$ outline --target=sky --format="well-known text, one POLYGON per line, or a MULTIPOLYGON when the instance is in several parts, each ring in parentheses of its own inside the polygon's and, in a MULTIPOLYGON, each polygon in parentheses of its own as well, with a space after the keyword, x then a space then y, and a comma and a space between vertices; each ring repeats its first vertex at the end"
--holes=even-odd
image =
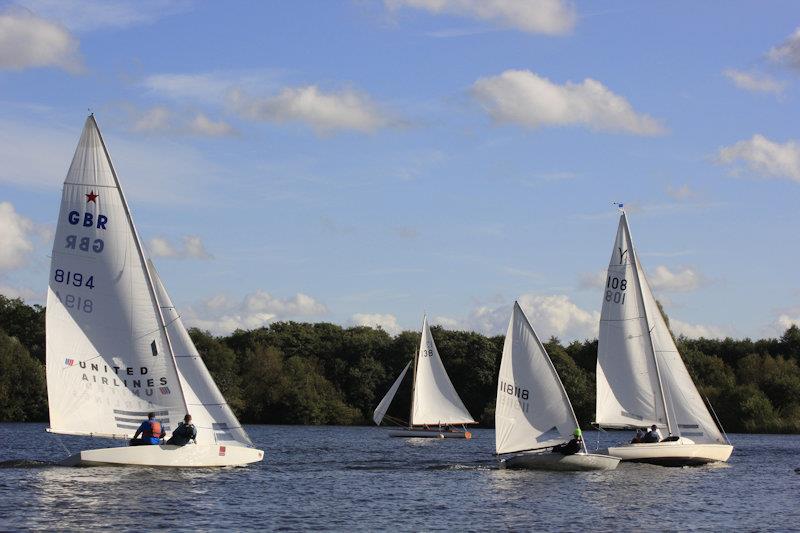
POLYGON ((222 334, 285 320, 380 326, 391 333, 419 329, 425 312, 433 324, 490 334, 504 333, 514 300, 518 298, 540 336, 570 340, 596 337, 605 275, 617 227, 617 203, 624 202, 642 266, 676 333, 692 337, 773 337, 800 320, 800 130, 800 4, 794 1, 651 2, 540 0, 410 0, 261 2, 20 0, 0 3, 0 293, 40 304, 45 300, 50 254, 64 178, 89 110, 94 113, 123 186, 140 235, 185 323, 222 334))

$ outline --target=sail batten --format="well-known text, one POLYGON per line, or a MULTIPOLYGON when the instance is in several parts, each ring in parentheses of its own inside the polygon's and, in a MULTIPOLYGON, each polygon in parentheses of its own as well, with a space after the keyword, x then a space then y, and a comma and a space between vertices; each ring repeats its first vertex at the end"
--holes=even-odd
POLYGON ((429 327, 426 316, 423 322, 420 344, 416 360, 411 412, 409 424, 413 426, 420 425, 455 424, 477 423, 467 410, 451 382, 443 364, 429 327))

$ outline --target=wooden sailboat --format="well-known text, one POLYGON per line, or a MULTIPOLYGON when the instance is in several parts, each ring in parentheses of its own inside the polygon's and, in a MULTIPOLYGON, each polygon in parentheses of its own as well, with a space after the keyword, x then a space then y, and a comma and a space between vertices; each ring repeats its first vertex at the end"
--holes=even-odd
POLYGON ((606 455, 588 453, 584 442, 579 453, 568 455, 550 451, 552 447, 568 441, 578 425, 571 403, 560 379, 546 351, 520 306, 515 302, 505 339, 498 380, 498 387, 495 411, 495 430, 496 454, 501 456, 501 466, 548 470, 612 470, 620 463, 618 458, 606 455))
POLYGON ((154 412, 168 433, 188 412, 198 431, 196 442, 183 446, 155 445, 84 450, 68 458, 63 464, 80 465, 129 465, 195 467, 242 465, 263 460, 263 451, 256 449, 217 387, 199 355, 152 264, 147 261, 119 181, 93 115, 88 116, 64 185, 52 256, 46 315, 46 366, 51 433, 129 440, 149 412, 154 412))
POLYGON ((601 315, 596 380, 597 389, 596 424, 606 428, 627 429, 648 428, 654 425, 667 432, 667 437, 659 443, 621 445, 608 448, 609 453, 624 460, 667 465, 694 465, 728 460, 733 449, 712 417, 689 374, 683 362, 646 279, 633 244, 626 214, 622 211, 609 265, 601 315))
POLYGON ((452 438, 471 438, 471 433, 465 429, 465 425, 476 423, 465 407, 448 376, 434 342, 426 316, 423 322, 420 346, 413 360, 408 363, 375 410, 373 416, 376 425, 380 425, 399 387, 413 362, 412 398, 408 426, 404 428, 389 431, 389 435, 393 437, 452 438), (452 426, 462 425, 462 429, 457 429, 452 426))

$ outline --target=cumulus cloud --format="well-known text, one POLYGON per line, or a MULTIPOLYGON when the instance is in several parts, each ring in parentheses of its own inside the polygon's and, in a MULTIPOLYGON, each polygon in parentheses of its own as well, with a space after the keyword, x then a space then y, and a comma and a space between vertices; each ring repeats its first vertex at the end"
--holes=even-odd
POLYGON ((584 273, 580 275, 578 286, 581 289, 588 289, 601 288, 605 286, 607 279, 607 270, 603 269, 593 273, 584 273))
POLYGON ((657 135, 665 132, 665 128, 655 119, 647 115, 637 113, 625 98, 612 92, 600 82, 589 78, 580 83, 569 82, 559 85, 528 70, 508 70, 499 75, 478 79, 472 86, 471 93, 497 123, 511 123, 533 128, 549 126, 580 126, 595 130, 621 132, 638 135, 657 135))
POLYGON ((0 202, 0 270, 13 270, 24 266, 28 263, 29 255, 34 250, 33 236, 36 230, 35 225, 31 220, 17 213, 13 205, 9 202, 0 202))
POLYGON ((130 110, 135 117, 132 128, 135 131, 149 133, 187 134, 203 136, 216 137, 235 135, 235 130, 231 125, 223 121, 214 121, 202 112, 189 113, 192 118, 186 117, 187 113, 176 112, 164 106, 155 106, 143 111, 130 110))
POLYGON ((666 266, 660 265, 648 274, 648 280, 652 288, 657 291, 674 292, 688 292, 697 289, 706 279, 694 269, 687 267, 683 267, 673 271, 666 266))
POLYGON ((352 316, 351 320, 354 325, 361 326, 367 326, 375 328, 379 327, 391 335, 396 335, 402 332, 403 328, 401 328, 395 316, 391 314, 367 314, 357 313, 352 316))
POLYGON ((386 113, 366 95, 352 89, 344 89, 339 91, 325 92, 313 85, 301 87, 285 87, 276 95, 265 97, 253 97, 238 89, 233 90, 230 95, 230 101, 234 109, 244 118, 251 120, 275 123, 300 122, 309 125, 319 133, 329 133, 339 130, 349 130, 369 133, 391 125, 392 121, 386 113))
POLYGON ((200 237, 196 236, 183 236, 181 245, 175 245, 165 238, 161 237, 155 237, 149 240, 147 244, 150 255, 154 258, 195 259, 212 259, 213 257, 206 249, 200 237))
POLYGON ((225 295, 217 295, 187 309, 184 318, 188 325, 211 331, 216 334, 227 334, 236 329, 253 329, 265 326, 274 321, 285 320, 301 317, 310 317, 323 315, 328 312, 327 307, 310 296, 298 292, 294 297, 283 299, 275 297, 260 289, 247 295, 239 302, 225 295))
POLYGON ((576 13, 572 3, 562 0, 385 0, 385 4, 389 9, 410 8, 419 9, 435 14, 447 14, 495 23, 502 27, 511 28, 527 32, 554 35, 565 34, 572 30, 576 21, 576 13))
POLYGON ((740 141, 730 146, 720 148, 717 154, 717 161, 722 164, 734 165, 733 174, 741 174, 744 168, 761 177, 768 177, 785 178, 800 182, 800 142, 790 140, 783 144, 774 142, 759 134, 755 134, 751 139, 740 141))
MULTIPOLYGON (((567 340, 594 338, 598 332, 600 316, 599 311, 588 311, 579 307, 565 295, 548 295, 526 294, 519 297, 518 301, 541 338, 546 341, 551 335, 567 340)), ((484 305, 477 306, 465 318, 436 317, 433 322, 452 329, 475 331, 488 335, 505 334, 512 307, 511 303, 498 306, 484 305)))
POLYGON ((30 68, 51 67, 60 68, 72 73, 79 73, 84 70, 83 62, 79 52, 79 41, 64 27, 39 17, 24 9, 12 7, 0 12, 0 69, 19 70, 30 68))
POLYGON ((724 328, 711 325, 691 324, 670 317, 670 328, 674 335, 678 336, 682 336, 690 338, 723 338, 728 336, 728 332, 724 328))
POLYGON ((795 315, 786 314, 782 314, 776 319, 776 324, 780 329, 781 333, 793 325, 800 327, 800 313, 795 315))
POLYGON ((800 70, 800 28, 797 28, 783 43, 769 50, 767 54, 768 59, 772 62, 800 70))
POLYGON ((762 92, 780 94, 785 89, 785 84, 774 79, 768 76, 756 73, 750 73, 733 69, 727 69, 722 73, 739 88, 753 92, 762 92))

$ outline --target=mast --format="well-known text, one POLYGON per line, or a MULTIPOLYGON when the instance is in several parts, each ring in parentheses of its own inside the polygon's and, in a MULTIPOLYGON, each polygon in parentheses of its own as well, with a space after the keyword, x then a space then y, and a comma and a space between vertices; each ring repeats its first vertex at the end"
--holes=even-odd
POLYGON ((633 262, 633 271, 636 278, 636 283, 639 290, 639 302, 641 306, 647 328, 647 334, 652 353, 660 392, 665 415, 668 433, 672 436, 672 428, 665 394, 654 343, 653 344, 652 332, 650 325, 646 307, 644 301, 641 280, 639 274, 638 256, 637 256, 633 242, 625 211, 621 209, 623 221, 624 221, 628 239, 628 244, 632 253, 631 258, 633 262))
POLYGON ((118 178, 112 161, 93 113, 92 112, 89 116, 94 126, 110 168, 112 176, 120 194, 121 202, 132 231, 137 252, 143 267, 145 271, 148 290, 159 319, 161 329, 166 340, 170 360, 176 373, 176 378, 178 382, 178 386, 181 392, 181 397, 185 412, 189 411, 183 388, 182 378, 177 366, 172 345, 167 329, 161 307, 156 295, 152 278, 147 262, 145 258, 141 242, 132 217, 129 208, 125 195, 118 178))
POLYGON ((413 421, 414 398, 416 393, 416 380, 418 360, 420 351, 420 348, 424 334, 425 329, 426 315, 424 315, 423 321, 423 325, 421 333, 421 341, 415 354, 413 361, 413 372, 412 389, 410 409, 409 418, 409 428, 413 427, 412 421, 413 421))

